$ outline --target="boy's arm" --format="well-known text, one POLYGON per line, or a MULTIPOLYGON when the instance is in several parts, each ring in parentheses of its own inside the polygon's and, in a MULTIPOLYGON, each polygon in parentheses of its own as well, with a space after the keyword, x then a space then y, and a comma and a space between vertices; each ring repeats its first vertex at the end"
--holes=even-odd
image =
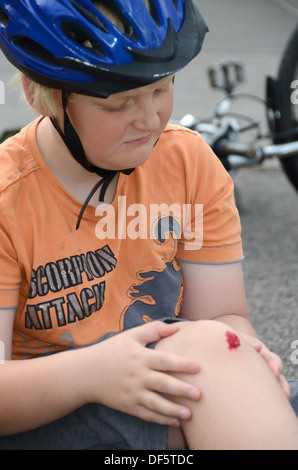
POLYGON ((238 262, 226 264, 207 264, 183 262, 179 261, 184 281, 184 293, 181 317, 190 320, 196 320, 205 319, 222 321, 237 329, 240 333, 256 335, 250 323, 249 315, 244 286, 242 266, 242 262, 238 262))
POLYGON ((41 358, 29 360, 11 360, 12 346, 12 337, 15 309, 6 309, 2 308, 0 312, 0 333, 1 349, 5 356, 1 358, 0 373, 0 435, 5 435, 17 433, 37 427, 59 418, 79 407, 82 403, 82 394, 80 390, 79 381, 75 379, 75 369, 79 375, 80 363, 80 356, 72 356, 68 353, 41 358))

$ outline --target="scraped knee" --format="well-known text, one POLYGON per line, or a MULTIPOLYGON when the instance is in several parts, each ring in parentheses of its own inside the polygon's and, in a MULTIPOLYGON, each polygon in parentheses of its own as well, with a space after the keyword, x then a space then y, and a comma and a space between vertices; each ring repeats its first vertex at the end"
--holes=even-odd
POLYGON ((164 348, 171 352, 190 358, 202 354, 215 357, 216 353, 221 354, 226 351, 232 351, 230 352, 241 350, 242 340, 234 329, 221 322, 210 320, 203 320, 199 321, 190 321, 182 322, 179 326, 181 330, 171 337, 161 340, 159 347, 164 348))

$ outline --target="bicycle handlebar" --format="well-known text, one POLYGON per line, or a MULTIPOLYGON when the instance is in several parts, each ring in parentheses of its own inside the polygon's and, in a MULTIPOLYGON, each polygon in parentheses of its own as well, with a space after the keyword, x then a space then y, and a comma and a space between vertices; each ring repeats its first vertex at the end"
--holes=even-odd
POLYGON ((276 157, 281 158, 286 158, 298 153, 298 141, 282 144, 275 144, 262 146, 247 144, 238 142, 222 141, 218 141, 216 145, 215 151, 224 157, 228 157, 232 155, 236 155, 244 157, 250 160, 256 159, 260 161, 266 158, 276 157))

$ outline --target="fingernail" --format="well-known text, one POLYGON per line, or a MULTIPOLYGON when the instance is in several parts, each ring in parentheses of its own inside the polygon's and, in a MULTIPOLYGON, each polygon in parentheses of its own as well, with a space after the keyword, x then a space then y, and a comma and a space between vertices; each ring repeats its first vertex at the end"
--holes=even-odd
POLYGON ((194 399, 192 400, 196 400, 198 397, 198 390, 194 389, 193 389, 189 391, 189 398, 194 399))
POLYGON ((178 419, 174 419, 172 423, 172 426, 175 427, 180 427, 180 421, 178 419))
POLYGON ((179 415, 180 419, 185 420, 187 420, 189 417, 189 412, 185 409, 181 410, 180 409, 179 415))
POLYGON ((192 364, 189 364, 189 370, 191 373, 195 373, 199 371, 199 367, 194 363, 190 363, 192 364))

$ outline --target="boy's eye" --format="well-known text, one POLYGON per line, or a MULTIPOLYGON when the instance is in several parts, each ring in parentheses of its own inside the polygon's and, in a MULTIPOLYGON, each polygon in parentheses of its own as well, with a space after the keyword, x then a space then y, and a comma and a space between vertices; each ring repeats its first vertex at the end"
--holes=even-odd
POLYGON ((164 86, 166 87, 157 88, 155 91, 156 95, 157 94, 163 93, 169 91, 169 86, 164 86))
POLYGON ((116 107, 105 107, 104 109, 109 112, 120 112, 126 110, 127 106, 128 105, 122 105, 118 107, 114 106, 116 107))
POLYGON ((123 108, 121 107, 119 108, 108 108, 106 109, 110 112, 118 112, 122 111, 123 108))

